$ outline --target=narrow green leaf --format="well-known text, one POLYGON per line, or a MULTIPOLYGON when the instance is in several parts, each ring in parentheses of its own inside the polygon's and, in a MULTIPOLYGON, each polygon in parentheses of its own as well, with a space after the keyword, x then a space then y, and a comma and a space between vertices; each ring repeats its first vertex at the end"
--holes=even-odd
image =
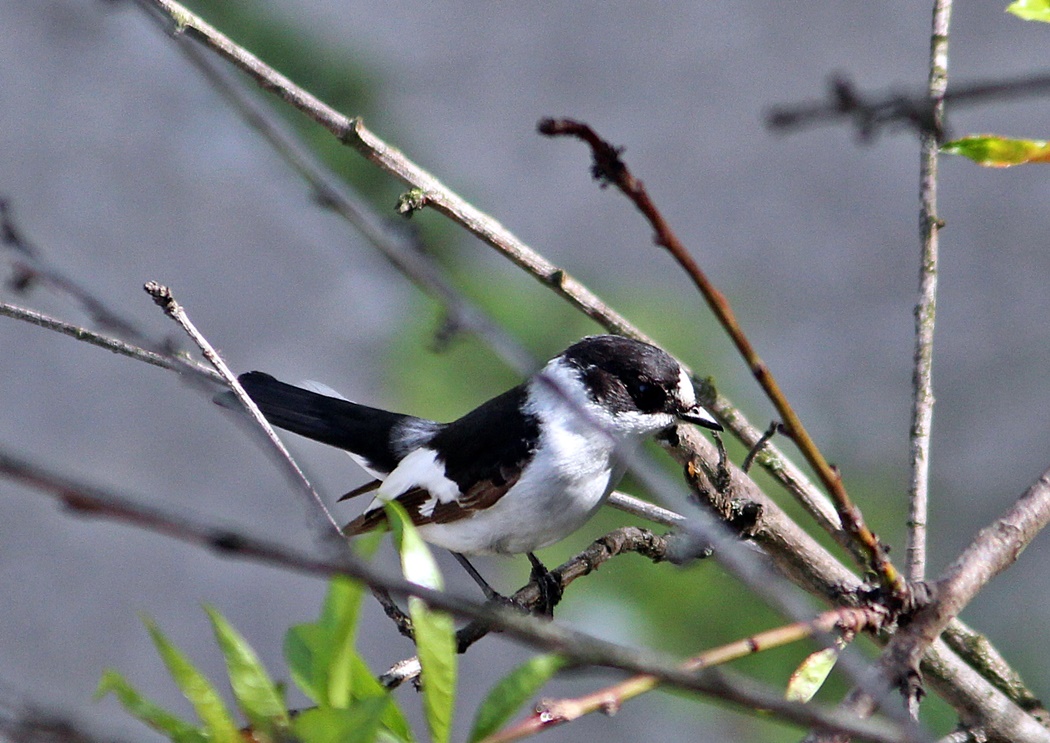
POLYGON ((441 590, 443 583, 437 564, 425 543, 412 523, 403 507, 395 501, 384 503, 390 525, 392 525, 396 544, 401 555, 402 569, 405 578, 418 585, 435 590, 441 590))
POLYGON ((564 659, 556 655, 547 654, 534 657, 510 673, 494 686, 478 709, 468 740, 473 743, 491 735, 500 729, 521 706, 535 695, 538 691, 565 663, 564 659))
POLYGON ((1021 164, 1050 162, 1050 142, 1039 140, 1011 139, 993 135, 976 135, 949 142, 942 146, 941 151, 948 154, 962 155, 983 166, 990 167, 1008 167, 1021 164))
MULTIPOLYGON (((294 683, 316 704, 345 708, 353 698, 352 678, 346 675, 351 665, 349 661, 356 653, 354 646, 360 604, 364 588, 362 584, 338 576, 331 579, 321 615, 316 622, 300 624, 291 628, 285 637, 284 652, 294 683)), ((353 545, 359 556, 370 557, 378 547, 382 534, 364 536, 355 540, 353 545)))
POLYGON ((126 681, 120 673, 114 670, 105 670, 95 693, 95 698, 99 699, 110 693, 114 694, 127 712, 178 743, 207 743, 208 737, 204 732, 144 697, 126 681))
POLYGON ((381 718, 383 729, 390 731, 398 740, 409 741, 414 740, 409 724, 394 697, 377 679, 360 655, 355 653, 354 657, 351 663, 354 677, 354 688, 357 696, 354 701, 360 701, 372 698, 382 697, 387 698, 390 702, 383 711, 381 718))
POLYGON ((347 707, 353 698, 353 678, 350 674, 351 660, 356 654, 354 646, 363 586, 346 578, 338 577, 332 579, 321 614, 317 622, 300 624, 291 628, 286 635, 284 649, 293 680, 305 694, 318 704, 334 707, 347 707))
MULTIPOLYGON (((411 596, 408 601, 422 673, 424 711, 432 739, 437 743, 447 743, 451 734, 452 715, 454 707, 457 663, 455 629, 452 617, 446 613, 431 610, 424 602, 411 596)), ((439 591, 443 585, 436 561, 399 504, 392 502, 384 504, 401 554, 402 568, 406 580, 439 591)))
POLYGON ((202 673, 195 668, 189 660, 180 650, 170 643, 151 619, 144 616, 143 620, 164 662, 177 685, 193 706, 205 727, 209 738, 214 743, 241 743, 239 730, 221 697, 214 687, 202 673))
POLYGON ((785 694, 786 700, 807 703, 823 685, 834 666, 840 653, 840 647, 831 647, 816 652, 807 657, 791 675, 785 694))
POLYGON ((1046 0, 1016 0, 1007 7, 1006 11, 1015 15, 1024 20, 1031 20, 1045 22, 1050 22, 1050 1, 1046 0))
POLYGON ((356 702, 347 708, 343 709, 317 707, 306 711, 296 717, 293 723, 293 729, 296 737, 304 743, 370 743, 378 738, 380 731, 380 724, 384 710, 391 701, 385 698, 374 698, 356 702))
POLYGON ((275 732, 287 731, 290 721, 285 702, 254 651, 247 642, 218 611, 209 606, 204 606, 212 622, 216 639, 225 659, 232 690, 242 711, 254 728, 271 737, 280 738, 275 732))

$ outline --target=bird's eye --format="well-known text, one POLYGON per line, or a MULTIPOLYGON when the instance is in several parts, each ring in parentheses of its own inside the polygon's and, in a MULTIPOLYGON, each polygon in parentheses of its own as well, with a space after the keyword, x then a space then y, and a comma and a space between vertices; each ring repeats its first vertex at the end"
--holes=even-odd
POLYGON ((662 409, 666 401, 666 396, 663 390, 657 385, 643 381, 639 381, 630 387, 630 391, 631 395, 639 409, 645 412, 653 412, 662 409))

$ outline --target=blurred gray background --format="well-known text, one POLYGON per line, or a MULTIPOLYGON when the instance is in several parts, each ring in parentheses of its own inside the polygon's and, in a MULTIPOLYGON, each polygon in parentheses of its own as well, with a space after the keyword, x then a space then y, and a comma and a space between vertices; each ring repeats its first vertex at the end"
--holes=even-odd
MULTIPOLYGON (((844 126, 776 136, 762 122, 770 105, 822 96, 829 73, 844 72, 868 90, 924 85, 930 13, 926 3, 598 3, 530 4, 285 2, 260 4, 296 36, 357 61, 370 81, 367 124, 601 295, 626 297, 638 286, 679 308, 674 339, 651 320, 644 328, 709 375, 761 426, 773 413, 671 260, 652 246, 647 228, 619 195, 594 186, 582 145, 538 137, 534 123, 548 114, 586 119, 617 145, 711 277, 727 293, 752 340, 821 444, 902 557, 913 308, 917 282, 917 141, 909 134, 886 135, 864 146, 844 126)), ((402 408, 406 386, 428 387, 405 369, 429 356, 435 313, 356 233, 314 203, 300 180, 234 114, 135 5, 84 0, 0 0, 0 188, 24 230, 52 262, 156 337, 179 336, 140 289, 149 278, 167 283, 235 369, 261 368, 289 379, 320 379, 358 400, 402 408)), ((103 667, 116 666, 152 697, 183 710, 136 614, 148 613, 212 675, 221 673, 200 602, 218 606, 278 671, 283 630, 315 615, 325 586, 319 581, 210 554, 127 526, 75 518, 20 485, 0 480, 0 685, 5 694, 74 715, 99 733, 148 738, 113 700, 89 701, 103 667)), ((1050 462, 1050 250, 1050 180, 1043 166, 989 171, 946 156, 941 176, 942 261, 935 369, 931 572, 943 568, 983 524, 1007 507, 1050 462)), ((225 414, 172 374, 0 317, 0 447, 145 501, 301 546, 312 538, 305 511, 266 458, 225 414)), ((1050 618, 1046 539, 1040 539, 963 614, 994 639, 1042 696, 1050 689, 1050 666, 1041 652, 1050 618)), ((1005 15, 999 2, 957 6, 949 56, 952 81, 1030 73, 1046 60, 1050 29, 1005 15)), ((545 739, 749 739, 750 719, 655 696, 547 735, 545 739)), ((1026 101, 952 113, 952 131, 1046 137, 1046 102, 1026 101)), ((499 276, 499 293, 532 292, 534 281, 505 266, 476 241, 432 225, 451 242, 456 260, 499 276)), ((613 639, 638 642, 632 617, 607 601, 599 613, 571 595, 561 618, 613 639)), ((336 496, 361 480, 339 453, 293 442, 324 493, 336 496)), ((411 651, 371 604, 361 640, 377 670, 411 651)), ((505 646, 506 667, 491 668, 491 653, 468 655, 463 665, 465 708, 526 652, 505 646)), ((80 322, 84 316, 69 300, 39 288, 20 296, 4 288, 3 298, 80 322)), ((491 564, 509 586, 524 577, 525 567, 491 564)), ((368 176, 396 195, 396 184, 375 169, 368 176)), ((500 390, 478 388, 476 403, 500 390)))

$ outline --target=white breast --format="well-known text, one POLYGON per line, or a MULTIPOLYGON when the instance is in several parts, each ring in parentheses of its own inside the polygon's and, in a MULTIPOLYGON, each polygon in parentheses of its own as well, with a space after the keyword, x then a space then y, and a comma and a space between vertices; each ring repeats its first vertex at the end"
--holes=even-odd
MULTIPOLYGON (((559 541, 583 525, 618 483, 624 471, 614 453, 616 442, 579 414, 582 408, 591 418, 597 411, 580 388, 578 380, 573 376, 567 381, 554 377, 559 389, 553 389, 543 381, 535 380, 530 385, 532 412, 541 419, 540 438, 532 460, 517 483, 492 507, 460 521, 444 524, 430 524, 421 528, 421 535, 428 541, 451 550, 469 554, 530 552, 559 541), (560 390, 570 394, 568 404, 560 390)), ((643 437, 630 435, 621 445, 636 446, 643 437)))

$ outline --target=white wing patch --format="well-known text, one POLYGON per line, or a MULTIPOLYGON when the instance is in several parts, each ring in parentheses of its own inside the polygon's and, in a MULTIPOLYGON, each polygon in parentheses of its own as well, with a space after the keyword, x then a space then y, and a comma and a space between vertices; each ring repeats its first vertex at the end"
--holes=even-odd
POLYGON ((411 452, 402 459, 398 465, 386 478, 377 490, 377 501, 387 501, 392 500, 414 488, 418 487, 428 492, 431 497, 420 508, 420 513, 424 516, 429 516, 438 503, 448 503, 457 500, 461 494, 458 485, 446 476, 443 464, 439 462, 437 453, 432 449, 422 447, 411 452))

